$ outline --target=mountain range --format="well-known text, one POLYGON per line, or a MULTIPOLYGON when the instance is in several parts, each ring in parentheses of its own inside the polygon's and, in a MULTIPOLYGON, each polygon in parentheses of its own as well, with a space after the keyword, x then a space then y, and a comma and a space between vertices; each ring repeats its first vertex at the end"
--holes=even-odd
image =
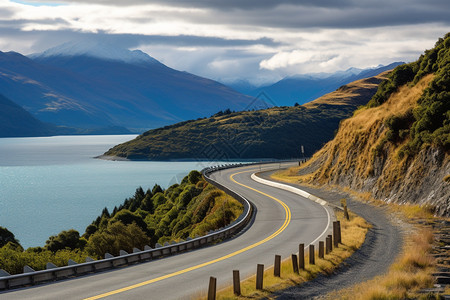
POLYGON ((374 68, 361 69, 357 68, 350 68, 344 71, 340 71, 333 73, 317 73, 297 75, 287 77, 275 83, 259 87, 256 87, 245 81, 240 81, 230 84, 231 87, 240 92, 256 97, 264 96, 268 102, 275 106, 291 106, 296 103, 301 104, 307 103, 335 90, 341 86, 360 79, 372 77, 394 68, 399 65, 404 64, 404 62, 395 62, 385 66, 381 65, 374 68))
MULTIPOLYGON (((0 93, 28 112, 43 124, 48 135, 101 133, 105 134, 137 132, 212 115, 223 110, 240 111, 264 109, 273 106, 293 105, 295 102, 304 103, 357 79, 373 76, 400 63, 395 63, 388 66, 362 70, 354 68, 333 74, 323 74, 301 75, 286 78, 272 85, 253 91, 250 96, 240 93, 233 89, 215 81, 170 68, 140 50, 132 50, 118 48, 99 42, 70 42, 27 57, 15 52, 0 52, 0 93)), ((11 129, 7 136, 22 136, 23 132, 19 130, 16 135, 11 129)), ((33 136, 42 134, 35 130, 33 136)))
POLYGON ((0 90, 3 95, 22 107, 43 122, 78 128, 97 128, 115 126, 121 126, 141 131, 146 128, 152 128, 190 119, 211 115, 223 109, 242 110, 248 107, 254 99, 239 93, 215 81, 172 69, 144 53, 138 50, 119 49, 96 43, 79 45, 75 43, 69 43, 29 57, 14 52, 0 53, 0 90))

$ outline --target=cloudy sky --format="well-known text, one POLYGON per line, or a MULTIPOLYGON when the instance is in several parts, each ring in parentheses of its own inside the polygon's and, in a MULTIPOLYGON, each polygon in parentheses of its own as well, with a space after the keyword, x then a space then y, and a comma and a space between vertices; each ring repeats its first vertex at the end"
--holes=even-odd
POLYGON ((24 1, 0 0, 0 51, 15 51, 25 54, 40 52, 68 41, 99 40, 130 49, 140 49, 171 67, 226 82, 245 79, 257 84, 274 81, 290 75, 344 70, 350 67, 364 68, 399 61, 413 61, 426 49, 431 48, 439 37, 450 31, 450 0, 228 0, 88 0, 76 1, 68 0, 24 1))

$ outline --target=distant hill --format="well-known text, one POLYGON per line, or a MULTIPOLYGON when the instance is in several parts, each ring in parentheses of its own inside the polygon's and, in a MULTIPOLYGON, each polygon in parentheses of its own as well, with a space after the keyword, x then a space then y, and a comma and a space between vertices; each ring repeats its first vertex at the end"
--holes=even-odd
POLYGON ((380 66, 375 68, 363 69, 351 68, 345 71, 341 71, 334 73, 325 73, 298 75, 287 77, 273 84, 252 89, 248 82, 244 82, 240 81, 230 85, 230 86, 243 93, 256 97, 263 94, 270 99, 271 103, 277 106, 291 106, 296 103, 300 104, 304 104, 333 91, 341 86, 360 79, 372 77, 377 75, 385 71, 390 70, 399 65, 404 64, 403 62, 395 62, 386 66, 380 66))
POLYGON ((354 116, 342 122, 336 137, 315 154, 310 161, 298 170, 305 182, 335 184, 363 192, 368 192, 375 198, 389 202, 429 205, 435 208, 437 214, 450 216, 450 32, 443 39, 439 39, 434 48, 426 51, 416 62, 397 67, 381 85, 367 106, 356 111, 354 116))
POLYGON ((148 131, 131 141, 116 146, 104 154, 108 156, 114 156, 131 159, 161 160, 180 159, 197 159, 220 160, 243 158, 292 158, 301 156, 300 149, 304 145, 306 157, 311 155, 333 137, 334 133, 342 119, 349 117, 357 107, 368 102, 376 91, 378 84, 386 77, 381 76, 360 80, 342 87, 337 91, 304 106, 286 107, 276 107, 263 110, 240 112, 222 112, 210 118, 184 122, 148 131))
POLYGON ((42 136, 46 136, 51 135, 52 131, 47 125, 41 122, 35 118, 21 107, 2 95, 0 93, 0 137, 19 137, 42 136))
POLYGON ((120 126, 139 130, 157 127, 185 120, 208 116, 225 109, 240 110, 247 108, 251 105, 253 98, 241 94, 217 82, 169 68, 146 54, 137 50, 118 49, 102 44, 83 44, 69 43, 29 57, 14 52, 0 53, 0 89, 5 96, 12 99, 43 122, 72 127, 93 128, 120 126))

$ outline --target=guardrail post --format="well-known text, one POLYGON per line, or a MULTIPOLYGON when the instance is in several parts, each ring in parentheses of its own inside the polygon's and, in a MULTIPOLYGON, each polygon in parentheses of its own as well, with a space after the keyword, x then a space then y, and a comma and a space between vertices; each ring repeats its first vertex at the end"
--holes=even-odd
POLYGON ((321 241, 319 243, 319 252, 318 257, 323 259, 324 257, 324 243, 325 242, 321 241))
POLYGON ((338 225, 336 221, 334 222, 333 223, 333 237, 334 247, 337 248, 338 246, 339 241, 338 236, 338 225))
POLYGON ((258 264, 257 266, 256 283, 256 289, 258 290, 262 290, 263 288, 263 281, 264 265, 262 264, 258 264))
POLYGON ((276 277, 280 277, 281 261, 281 256, 279 255, 275 255, 274 270, 274 276, 276 277))
POLYGON ((29 266, 27 265, 26 264, 23 268, 23 273, 28 273, 35 272, 35 270, 29 266))
POLYGON ((233 291, 236 296, 240 296, 241 295, 240 280, 240 275, 239 270, 233 270, 233 291))
POLYGON ((309 245, 309 263, 312 265, 316 264, 315 263, 315 252, 314 245, 309 245))
POLYGON ((46 265, 46 270, 57 268, 58 267, 54 264, 50 262, 49 261, 46 265))
POLYGON ((292 258, 293 272, 297 274, 299 273, 299 270, 297 262, 297 256, 296 254, 292 254, 292 258))
POLYGON ((211 276, 210 278, 208 292, 208 300, 215 300, 216 298, 216 286, 217 280, 216 278, 211 276))
POLYGON ((299 245, 299 257, 298 259, 299 261, 298 265, 300 269, 304 270, 305 268, 304 250, 304 244, 302 243, 300 244, 299 245))

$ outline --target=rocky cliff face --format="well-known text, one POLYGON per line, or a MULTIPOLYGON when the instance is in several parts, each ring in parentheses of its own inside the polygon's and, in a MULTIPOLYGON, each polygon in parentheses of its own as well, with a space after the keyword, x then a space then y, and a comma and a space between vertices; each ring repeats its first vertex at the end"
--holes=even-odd
POLYGON ((403 116, 408 114, 417 107, 417 102, 435 77, 431 74, 424 77, 413 87, 406 85, 390 96, 389 100, 377 107, 359 109, 353 117, 342 122, 336 137, 322 148, 300 171, 307 182, 318 184, 334 184, 347 187, 362 192, 370 192, 373 197, 388 202, 428 205, 434 207, 439 215, 450 215, 450 153, 443 148, 432 144, 424 145, 419 152, 411 156, 405 156, 400 153, 403 145, 407 143, 408 139, 399 143, 386 142, 390 129, 387 122, 395 116, 403 116))

